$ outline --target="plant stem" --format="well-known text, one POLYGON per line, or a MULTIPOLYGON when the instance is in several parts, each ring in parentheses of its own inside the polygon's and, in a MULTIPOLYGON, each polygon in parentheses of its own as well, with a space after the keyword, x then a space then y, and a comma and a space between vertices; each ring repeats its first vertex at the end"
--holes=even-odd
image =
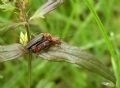
MULTIPOLYGON (((28 84, 28 88, 31 88, 31 80, 32 66, 32 54, 29 50, 28 59, 28 80, 29 80, 28 84)), ((25 28, 27 33, 28 43, 31 39, 31 36, 29 24, 27 17, 27 15, 25 9, 22 9, 22 11, 24 18, 23 16, 25 23, 26 21, 25 28)))

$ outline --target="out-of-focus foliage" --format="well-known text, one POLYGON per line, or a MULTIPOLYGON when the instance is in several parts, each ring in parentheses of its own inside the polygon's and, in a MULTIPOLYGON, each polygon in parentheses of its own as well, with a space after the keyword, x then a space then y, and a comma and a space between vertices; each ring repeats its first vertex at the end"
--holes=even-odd
MULTIPOLYGON (((93 54, 112 70, 111 63, 111 58, 107 50, 107 48, 101 34, 97 29, 98 29, 98 27, 91 12, 89 10, 83 0, 65 0, 64 4, 54 11, 45 16, 45 19, 39 19, 31 24, 30 26, 30 30, 34 36, 42 32, 50 32, 52 35, 60 37, 62 40, 72 45, 77 46, 83 48, 87 50, 91 53, 93 54)), ((81 68, 77 68, 77 66, 62 62, 50 62, 42 60, 38 57, 34 56, 32 63, 32 87, 35 88, 105 88, 102 84, 102 82, 106 81, 105 79, 95 74, 89 72, 81 68)), ((119 55, 120 41, 119 39, 120 35, 120 4, 119 0, 88 0, 92 3, 93 3, 95 10, 96 8, 97 13, 101 20, 107 30, 109 36, 113 43, 114 47, 118 53, 118 57, 119 55)), ((20 58, 22 59, 1 63, 0 64, 0 88, 27 88, 28 78, 27 60, 23 57, 20 58)), ((19 23, 20 21, 20 12, 15 9, 9 10, 11 9, 4 6, 5 10, 0 9, 0 45, 5 45, 20 41, 19 40, 19 37, 20 33, 25 31, 24 26, 15 27, 18 25, 25 24, 23 23, 19 23)), ((41 5, 45 3, 45 0, 30 0, 28 10, 28 14, 30 18, 34 13, 41 5)), ((0 6, 9 5, 14 7, 16 3, 9 4, 8 2, 4 2, 0 1, 0 6)))

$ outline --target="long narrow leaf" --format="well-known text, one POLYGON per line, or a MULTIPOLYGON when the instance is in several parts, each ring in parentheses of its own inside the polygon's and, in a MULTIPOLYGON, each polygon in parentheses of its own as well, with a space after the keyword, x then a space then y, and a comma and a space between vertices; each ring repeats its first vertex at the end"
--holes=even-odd
POLYGON ((43 18, 45 17, 43 16, 55 9, 62 3, 63 3, 63 0, 58 0, 54 1, 52 0, 48 0, 48 2, 46 3, 35 12, 31 18, 30 16, 30 21, 34 19, 43 18))
POLYGON ((90 71, 98 74, 104 77, 109 80, 110 80, 114 83, 116 82, 115 78, 112 72, 103 64, 92 55, 88 53, 87 53, 80 49, 76 47, 74 47, 64 43, 62 43, 59 47, 58 49, 58 47, 54 47, 49 50, 50 51, 43 53, 41 53, 38 55, 44 59, 51 61, 66 61, 73 64, 76 64, 83 67, 84 68, 90 71))
POLYGON ((0 62, 6 61, 10 60, 17 59, 25 53, 25 50, 22 45, 18 44, 11 44, 13 45, 1 46, 0 47, 0 62))

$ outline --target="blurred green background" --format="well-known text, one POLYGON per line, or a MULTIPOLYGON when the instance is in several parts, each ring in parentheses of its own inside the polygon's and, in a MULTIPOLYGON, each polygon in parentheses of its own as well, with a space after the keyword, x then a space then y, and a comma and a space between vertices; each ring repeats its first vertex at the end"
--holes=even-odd
MULTIPOLYGON (((107 48, 101 33, 98 29, 99 29, 94 18, 94 17, 88 8, 83 0, 65 0, 64 4, 52 12, 45 16, 45 19, 42 19, 35 22, 31 25, 30 26, 30 30, 32 34, 36 35, 43 32, 50 32, 51 34, 60 38, 64 41, 71 45, 73 45, 82 48, 96 56, 97 58, 112 70, 111 59, 110 55, 107 50, 107 48)), ((32 66, 32 88, 104 88, 103 84, 101 83, 107 80, 105 79, 100 76, 93 73, 89 72, 82 68, 78 68, 76 65, 72 65, 68 63, 62 62, 51 62, 43 60, 40 58, 33 55, 32 66)), ((96 11, 102 22, 107 30, 107 33, 109 37, 112 41, 115 49, 116 49, 119 55, 120 41, 120 1, 118 0, 89 0, 94 6, 94 8, 96 11)), ((2 63, 0 63, 0 88, 27 88, 28 86, 28 69, 27 60, 23 57, 19 57, 22 59, 18 60, 15 60, 2 63)), ((25 32, 25 31, 24 27, 17 27, 15 31, 14 28, 9 28, 9 24, 13 23, 19 22, 18 18, 20 13, 13 10, 1 10, 0 8, 0 45, 6 45, 14 43, 19 41, 19 36, 21 31, 25 32)), ((30 0, 30 5, 28 9, 29 17, 43 4, 47 1, 44 0, 30 0)), ((4 3, 0 2, 2 6, 2 4, 4 3)))

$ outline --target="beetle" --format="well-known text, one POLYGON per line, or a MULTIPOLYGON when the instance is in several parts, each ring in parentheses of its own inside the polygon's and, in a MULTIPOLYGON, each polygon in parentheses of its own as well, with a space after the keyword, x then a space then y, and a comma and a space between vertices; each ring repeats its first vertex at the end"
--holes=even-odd
POLYGON ((25 48, 35 53, 37 53, 44 49, 46 49, 50 47, 51 45, 60 43, 60 40, 58 38, 54 37, 52 37, 50 33, 42 33, 37 36, 26 45, 25 48))
POLYGON ((49 49, 50 47, 51 46, 56 44, 60 44, 61 42, 58 38, 54 37, 53 37, 49 40, 47 40, 41 43, 36 46, 32 46, 30 50, 35 53, 40 53, 40 51, 49 49))
POLYGON ((50 33, 42 33, 38 35, 28 43, 25 47, 25 48, 30 49, 32 48, 30 47, 36 46, 47 40, 51 40, 52 37, 51 37, 50 33))

